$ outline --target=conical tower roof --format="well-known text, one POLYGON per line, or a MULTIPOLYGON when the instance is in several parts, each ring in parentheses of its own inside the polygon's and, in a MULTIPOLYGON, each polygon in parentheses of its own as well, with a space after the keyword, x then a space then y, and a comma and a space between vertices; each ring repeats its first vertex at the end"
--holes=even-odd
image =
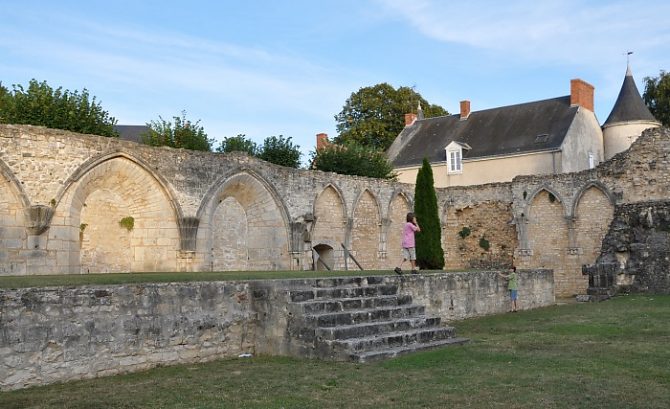
POLYGON ((634 81, 630 67, 628 66, 622 86, 617 99, 609 116, 603 125, 603 127, 617 123, 639 121, 658 122, 651 113, 642 99, 634 81))

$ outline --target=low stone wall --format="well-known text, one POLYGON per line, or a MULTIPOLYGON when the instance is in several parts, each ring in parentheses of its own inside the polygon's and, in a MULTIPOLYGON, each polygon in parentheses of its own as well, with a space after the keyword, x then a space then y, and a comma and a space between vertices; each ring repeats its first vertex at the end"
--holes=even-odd
MULTIPOLYGON (((433 275, 409 277, 402 281, 400 292, 412 296, 414 303, 425 305, 427 314, 439 316, 445 321, 451 321, 505 312, 510 310, 510 302, 506 281, 500 277, 496 271, 477 272, 446 273, 433 275)), ((519 296, 518 303, 519 309, 531 309, 550 305, 555 302, 554 287, 554 278, 552 270, 526 270, 518 272, 519 296)))
MULTIPOLYGON (((292 289, 314 287, 318 279, 292 279, 288 280, 258 280, 243 282, 211 282, 39 288, 0 290, 0 389, 7 390, 36 385, 136 371, 161 365, 199 362, 246 353, 277 355, 299 355, 289 333, 292 310, 288 293, 292 289)), ((504 312, 510 308, 505 281, 492 271, 431 274, 415 276, 385 276, 383 282, 399 284, 401 294, 412 295, 415 304, 425 304, 428 313, 448 321, 504 312)), ((549 270, 519 271, 520 308, 527 309, 550 305, 555 302, 553 273, 549 270)))
POLYGON ((256 315, 251 309, 248 294, 248 283, 218 282, 196 283, 142 284, 132 285, 32 288, 13 290, 0 290, 0 389, 5 390, 35 385, 137 371, 161 365, 206 361, 253 350, 256 315))

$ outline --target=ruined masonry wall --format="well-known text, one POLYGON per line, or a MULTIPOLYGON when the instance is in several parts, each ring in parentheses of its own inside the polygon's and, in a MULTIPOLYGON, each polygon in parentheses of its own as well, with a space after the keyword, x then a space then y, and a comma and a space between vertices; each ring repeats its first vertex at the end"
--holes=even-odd
MULTIPOLYGON (((29 386, 143 370, 161 365, 201 362, 224 357, 235 357, 242 353, 281 355, 293 355, 288 328, 290 314, 288 290, 299 288, 315 288, 317 279, 294 279, 290 280, 260 280, 232 282, 207 282, 9 289, 0 290, 0 390, 18 389, 29 386)), ((412 295, 415 303, 426 305, 428 312, 447 321, 507 311, 509 304, 505 281, 492 271, 484 272, 449 273, 407 277, 385 276, 384 283, 399 285, 399 294, 412 295)), ((550 271, 529 271, 520 273, 520 308, 527 309, 554 304, 553 279, 550 271)))
MULTIPOLYGON (((121 271, 203 271, 237 269, 295 270, 312 268, 315 256, 310 249, 317 246, 320 258, 341 269, 345 263, 340 243, 344 243, 367 269, 392 269, 397 263, 402 212, 413 207, 413 186, 389 181, 280 167, 240 154, 220 154, 144 146, 126 141, 30 126, 0 125, 0 275, 14 275, 121 271), (119 218, 132 217, 135 227, 123 231, 119 218)), ((648 130, 628 149, 593 169, 576 173, 542 176, 521 176, 508 183, 438 189, 438 203, 443 229, 442 238, 447 268, 517 265, 524 268, 546 268, 555 270, 557 296, 583 293, 587 286, 580 265, 593 263, 616 206, 642 201, 667 199, 670 183, 670 136, 667 129, 648 130), (457 234, 467 226, 473 233, 464 240, 457 234), (488 251, 478 245, 483 237, 491 244, 488 251)))
POLYGON ((134 285, 34 288, 0 291, 0 390, 4 390, 76 379, 89 378, 142 370, 160 365, 206 361, 253 350, 256 314, 250 308, 248 283, 209 282, 202 283, 140 284, 134 285))

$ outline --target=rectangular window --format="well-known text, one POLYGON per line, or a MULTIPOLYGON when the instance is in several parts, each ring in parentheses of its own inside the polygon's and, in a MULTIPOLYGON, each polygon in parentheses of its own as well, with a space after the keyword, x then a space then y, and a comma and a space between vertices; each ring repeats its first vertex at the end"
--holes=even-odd
POLYGON ((449 172, 452 173, 461 172, 462 168, 461 151, 453 150, 455 151, 449 151, 449 172))
POLYGON ((595 166, 595 158, 593 153, 589 153, 588 155, 588 159, 589 169, 593 169, 595 166))

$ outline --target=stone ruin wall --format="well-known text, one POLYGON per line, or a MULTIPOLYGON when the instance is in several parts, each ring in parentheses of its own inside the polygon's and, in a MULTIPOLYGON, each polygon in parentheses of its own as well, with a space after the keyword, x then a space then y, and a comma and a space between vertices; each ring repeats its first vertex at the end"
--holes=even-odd
POLYGON ((590 275, 589 294, 596 299, 606 298, 619 292, 628 292, 662 294, 670 294, 670 200, 656 200, 652 201, 639 202, 618 206, 608 232, 603 242, 601 254, 594 265, 585 266, 583 270, 590 275))
POLYGON ((534 176, 524 176, 515 178, 512 184, 513 212, 518 234, 519 244, 515 252, 515 264, 521 268, 553 268, 557 296, 567 296, 584 293, 588 285, 588 277, 582 274, 582 265, 592 265, 601 253, 602 245, 616 209, 622 205, 652 200, 667 200, 670 183, 670 129, 649 129, 628 150, 620 153, 593 169, 580 172, 542 177, 534 176))
MULTIPOLYGON (((412 208, 414 186, 380 180, 279 167, 241 154, 220 154, 144 146, 130 142, 39 127, 1 125, 0 136, 0 275, 10 275, 131 271, 178 271, 311 269, 314 262, 311 248, 317 248, 322 260, 315 267, 356 268, 351 260, 346 260, 340 243, 344 243, 365 269, 390 269, 399 262, 400 232, 405 213, 412 208), (132 216, 132 228, 118 222, 132 216)), ((439 189, 437 193, 443 230, 442 240, 447 268, 498 267, 513 263, 522 268, 554 269, 558 297, 583 293, 588 285, 580 266, 594 263, 617 204, 666 199, 670 178, 667 155, 670 151, 668 130, 647 131, 631 148, 592 170, 560 175, 518 177, 509 183, 439 189), (480 244, 482 237, 489 243, 488 251, 480 244), (464 226, 471 234, 461 237, 464 226)))
MULTIPOLYGON (((316 287, 319 279, 287 279, 213 282, 156 283, 8 289, 0 290, 0 391, 22 388, 30 386, 144 370, 161 365, 173 365, 207 361, 224 357, 236 357, 243 353, 302 356, 295 347, 296 339, 290 335, 289 327, 292 313, 289 290, 316 287)), ((426 306, 428 314, 441 317, 445 322, 507 311, 509 304, 505 281, 492 271, 435 274, 405 277, 389 276, 382 277, 384 284, 398 286, 400 294, 411 295, 415 303, 426 306)), ((552 271, 534 270, 520 272, 520 290, 527 295, 520 302, 521 309, 529 309, 552 305, 555 301, 552 271)))

